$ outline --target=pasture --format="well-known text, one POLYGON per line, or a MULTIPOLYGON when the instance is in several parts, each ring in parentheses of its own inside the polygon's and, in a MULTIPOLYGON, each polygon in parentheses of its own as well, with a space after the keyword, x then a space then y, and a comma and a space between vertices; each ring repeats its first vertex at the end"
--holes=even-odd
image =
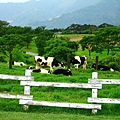
MULTIPOLYGON (((63 119, 68 120, 75 120, 79 119, 88 120, 98 120, 103 119, 110 120, 115 120, 120 119, 120 105, 112 104, 102 104, 102 110, 99 110, 97 114, 92 116, 91 111, 92 110, 80 109, 66 108, 52 107, 34 106, 30 106, 28 111, 25 112, 23 109, 23 105, 18 105, 18 100, 8 99, 0 99, 0 118, 1 120, 16 119, 14 120, 20 119, 20 120, 24 119, 37 120, 35 119, 49 120, 53 120, 57 119, 59 120, 63 119)), ((49 101, 62 102, 60 101, 65 102, 86 103, 87 101, 87 97, 91 97, 91 90, 89 89, 65 88, 42 87, 32 87, 31 90, 31 94, 35 95, 34 99, 37 100, 49 101)), ((92 77, 92 72, 93 72, 97 70, 92 69, 88 67, 87 66, 87 70, 83 70, 81 66, 77 72, 71 65, 71 71, 72 69, 73 76, 69 77, 68 76, 48 74, 32 73, 32 77, 33 75, 35 79, 35 81, 58 82, 79 83, 87 83, 88 79, 92 77)), ((0 80, 0 92, 4 93, 19 94, 23 94, 23 87, 19 85, 19 81, 0 80)), ((103 85, 103 89, 98 92, 98 96, 101 97, 120 98, 120 92, 119 94, 120 89, 119 85, 103 85)), ((26 66, 13 66, 13 68, 12 69, 8 69, 8 65, 9 64, 0 62, 0 74, 20 75, 24 75, 25 73, 26 66)), ((98 78, 111 79, 120 79, 120 72, 118 71, 110 72, 112 71, 98 71, 98 78)), ((94 61, 95 61, 95 56, 99 56, 99 60, 105 57, 106 55, 106 50, 103 54, 93 52, 91 57, 89 59, 89 65, 94 61)), ((34 52, 36 53, 37 51, 34 42, 32 42, 27 51, 24 47, 25 52, 26 51, 34 52)), ((88 56, 88 51, 82 51, 80 50, 76 52, 76 55, 84 55, 88 56)), ((34 63, 33 61, 34 61, 33 57, 29 57, 29 60, 34 63)))

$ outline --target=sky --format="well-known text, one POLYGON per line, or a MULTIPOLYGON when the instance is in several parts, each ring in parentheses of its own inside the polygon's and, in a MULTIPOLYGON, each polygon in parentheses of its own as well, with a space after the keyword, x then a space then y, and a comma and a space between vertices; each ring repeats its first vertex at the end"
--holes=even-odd
POLYGON ((0 3, 4 3, 11 2, 15 3, 22 2, 26 2, 30 0, 0 0, 0 3))

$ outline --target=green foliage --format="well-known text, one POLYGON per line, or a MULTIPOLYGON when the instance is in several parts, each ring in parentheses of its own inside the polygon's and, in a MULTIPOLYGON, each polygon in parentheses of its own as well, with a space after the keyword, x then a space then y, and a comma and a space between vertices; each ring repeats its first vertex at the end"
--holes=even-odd
POLYGON ((12 53, 13 55, 13 59, 11 60, 18 62, 22 62, 20 61, 25 62, 25 59, 23 51, 19 45, 18 45, 13 49, 12 53))
POLYGON ((3 56, 0 56, 0 62, 7 62, 5 58, 7 57, 5 55, 1 55, 3 56))
POLYGON ((120 70, 119 65, 120 67, 119 62, 120 58, 120 54, 111 54, 105 57, 101 60, 98 62, 101 64, 109 66, 114 69, 116 70, 120 70))
POLYGON ((19 44, 21 47, 22 48, 24 44, 23 37, 22 35, 10 34, 11 35, 6 34, 8 35, 3 35, 0 39, 1 46, 0 47, 0 51, 4 53, 6 56, 8 53, 9 57, 9 68, 12 68, 12 52, 15 47, 19 44))
POLYGON ((46 45, 46 41, 47 41, 53 37, 54 33, 48 30, 43 30, 38 34, 37 35, 34 39, 35 39, 35 43, 38 50, 38 54, 42 56, 43 55, 45 54, 44 48, 46 45))
POLYGON ((107 56, 109 53, 111 48, 112 49, 115 45, 119 45, 116 43, 119 41, 119 37, 120 29, 119 27, 107 27, 109 28, 104 28, 98 29, 98 30, 95 34, 95 45, 96 45, 94 49, 96 51, 102 52, 104 49, 107 49, 107 56))
POLYGON ((53 56, 59 60, 63 60, 61 61, 67 60, 67 55, 70 54, 78 49, 76 46, 79 46, 74 42, 70 42, 70 41, 63 38, 55 38, 57 39, 52 39, 46 42, 46 47, 44 48, 45 50, 45 56, 53 56))
POLYGON ((82 38, 83 39, 79 41, 79 43, 82 47, 82 51, 83 50, 87 49, 89 52, 89 56, 91 56, 91 51, 93 50, 94 40, 94 36, 85 36, 82 38))

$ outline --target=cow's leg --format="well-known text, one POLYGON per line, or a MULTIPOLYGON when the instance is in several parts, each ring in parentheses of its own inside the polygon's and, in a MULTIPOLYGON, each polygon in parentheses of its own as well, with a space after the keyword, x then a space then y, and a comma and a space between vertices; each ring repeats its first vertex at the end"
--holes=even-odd
POLYGON ((75 69, 78 70, 78 66, 80 66, 78 64, 74 64, 75 69))
POLYGON ((53 71, 53 67, 51 65, 50 67, 50 73, 54 72, 53 71))
POLYGON ((87 61, 84 61, 83 67, 84 71, 85 69, 86 71, 87 61))
POLYGON ((36 62, 36 69, 40 69, 40 63, 38 62, 36 62))

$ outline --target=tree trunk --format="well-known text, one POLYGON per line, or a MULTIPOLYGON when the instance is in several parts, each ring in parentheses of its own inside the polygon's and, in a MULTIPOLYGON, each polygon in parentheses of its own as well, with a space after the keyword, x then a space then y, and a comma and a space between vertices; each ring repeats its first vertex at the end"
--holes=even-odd
POLYGON ((91 56, 91 51, 89 49, 89 56, 91 56))
POLYGON ((67 64, 69 70, 70 68, 70 54, 68 54, 67 57, 67 64))
POLYGON ((9 64, 9 69, 12 69, 12 53, 10 53, 9 64))

